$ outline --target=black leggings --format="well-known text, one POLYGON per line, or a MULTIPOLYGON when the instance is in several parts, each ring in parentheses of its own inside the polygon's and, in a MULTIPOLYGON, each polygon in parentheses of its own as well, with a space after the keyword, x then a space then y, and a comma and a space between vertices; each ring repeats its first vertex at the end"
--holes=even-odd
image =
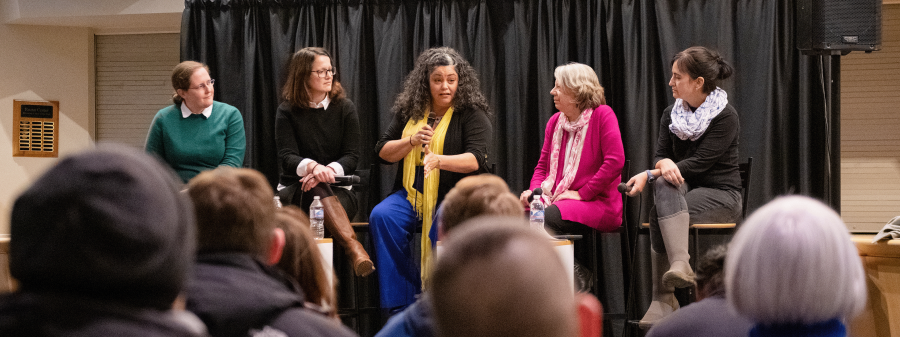
POLYGON ((560 211, 556 205, 551 205, 545 209, 545 228, 553 231, 553 234, 570 234, 588 236, 593 229, 585 225, 578 222, 562 219, 560 211))

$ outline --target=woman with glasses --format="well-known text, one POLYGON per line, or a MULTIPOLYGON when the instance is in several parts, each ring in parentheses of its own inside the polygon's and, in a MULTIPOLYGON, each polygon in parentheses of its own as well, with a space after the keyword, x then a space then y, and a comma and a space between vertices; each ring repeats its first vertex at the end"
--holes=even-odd
POLYGON ((493 139, 488 105, 481 91, 478 76, 473 67, 452 48, 441 47, 426 50, 420 54, 393 106, 392 121, 374 148, 382 163, 399 163, 394 186, 394 192, 374 208, 369 219, 378 262, 381 305, 384 310, 395 311, 415 302, 415 293, 421 292, 420 280, 428 276, 432 260, 431 249, 438 235, 431 223, 437 207, 451 188, 463 177, 487 172, 488 143, 493 139), (421 256, 421 270, 413 261, 411 240, 419 223, 422 227, 421 256))
POLYGON ((156 155, 170 165, 185 183, 200 172, 222 166, 242 167, 246 145, 244 126, 241 113, 233 106, 213 100, 214 94, 214 80, 210 78, 209 69, 205 64, 192 61, 186 61, 177 65, 173 70, 171 78, 174 91, 173 105, 158 111, 151 124, 145 147, 147 152, 156 155))
POLYGON ((353 173, 358 163, 360 134, 357 111, 353 102, 346 98, 341 85, 335 78, 336 72, 330 56, 325 49, 317 47, 306 47, 294 53, 289 64, 287 79, 282 91, 284 101, 276 111, 275 131, 277 152, 281 172, 278 189, 278 194, 283 203, 296 205, 307 211, 315 196, 319 197, 323 205, 325 228, 344 249, 357 276, 367 276, 375 270, 373 263, 361 244, 357 240, 349 219, 357 212, 357 199, 349 187, 329 186, 336 182, 335 177, 353 173))

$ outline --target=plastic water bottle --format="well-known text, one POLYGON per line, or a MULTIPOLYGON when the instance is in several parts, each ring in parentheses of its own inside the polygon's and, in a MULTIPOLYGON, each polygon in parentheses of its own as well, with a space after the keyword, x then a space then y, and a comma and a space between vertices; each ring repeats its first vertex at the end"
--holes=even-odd
POLYGON ((315 236, 315 238, 320 239, 324 238, 324 208, 319 196, 315 196, 313 201, 310 206, 310 212, 309 212, 311 228, 315 236))
POLYGON ((276 208, 282 208, 283 206, 280 200, 280 197, 278 196, 274 196, 274 203, 276 208))
POLYGON ((544 224, 544 204, 540 200, 540 195, 533 195, 533 200, 530 205, 530 225, 532 229, 538 230, 545 233, 544 224))

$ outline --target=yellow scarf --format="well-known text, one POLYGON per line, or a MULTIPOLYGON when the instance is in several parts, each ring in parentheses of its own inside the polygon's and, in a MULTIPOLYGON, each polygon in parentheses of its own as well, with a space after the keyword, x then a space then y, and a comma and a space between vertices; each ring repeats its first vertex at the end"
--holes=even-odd
MULTIPOLYGON (((404 158, 402 182, 407 192, 407 199, 421 217, 422 221, 421 260, 421 276, 423 288, 433 265, 432 243, 428 234, 431 230, 433 213, 436 206, 438 188, 440 176, 440 169, 434 169, 424 181, 424 193, 419 193, 414 187, 416 167, 423 165, 421 153, 425 150, 420 146, 415 146, 404 158)), ((442 156, 445 136, 453 114, 453 109, 449 108, 436 127, 429 148, 432 153, 442 156)), ((416 121, 409 120, 402 133, 402 139, 411 136, 427 124, 427 118, 416 121)))

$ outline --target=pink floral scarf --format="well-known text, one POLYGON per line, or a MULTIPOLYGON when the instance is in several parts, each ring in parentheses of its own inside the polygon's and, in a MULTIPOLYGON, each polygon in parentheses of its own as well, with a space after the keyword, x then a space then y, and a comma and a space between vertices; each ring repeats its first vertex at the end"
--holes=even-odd
POLYGON ((549 174, 541 184, 543 192, 542 197, 545 206, 549 206, 559 195, 568 190, 575 177, 582 152, 585 137, 587 133, 589 123, 593 110, 589 108, 583 111, 580 117, 575 122, 569 122, 565 114, 560 113, 552 138, 551 148, 552 150, 549 163, 549 174), (563 169, 563 176, 556 188, 553 188, 558 172, 558 162, 562 145, 563 132, 574 132, 571 150, 567 152, 563 169))

